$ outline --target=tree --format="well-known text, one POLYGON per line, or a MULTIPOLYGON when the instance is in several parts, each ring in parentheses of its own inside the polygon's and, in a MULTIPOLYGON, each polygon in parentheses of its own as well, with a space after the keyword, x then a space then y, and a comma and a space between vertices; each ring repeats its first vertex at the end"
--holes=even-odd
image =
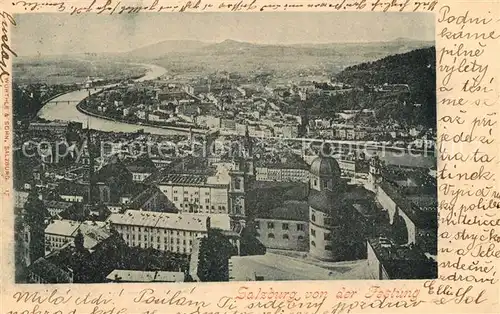
MULTIPOLYGON (((371 85, 394 84, 408 84, 408 90, 401 89, 390 92, 379 93, 382 97, 366 102, 363 107, 369 106, 377 111, 378 116, 382 119, 392 118, 408 125, 421 125, 435 128, 436 120, 436 95, 435 84, 436 70, 434 65, 436 56, 434 47, 411 51, 407 53, 389 56, 374 62, 364 63, 347 68, 337 75, 337 79, 351 85, 363 88, 365 96, 369 91, 366 87, 371 85), (413 104, 419 104, 421 107, 413 107, 413 104), (407 106, 401 107, 406 102, 407 106)), ((348 102, 341 102, 341 104, 348 104, 348 102)))
POLYGON ((201 242, 199 256, 198 275, 202 281, 209 282, 214 282, 229 281, 229 258, 236 254, 236 249, 220 231, 216 229, 210 229, 207 237, 202 239, 201 242))
POLYGON ((85 249, 84 246, 84 237, 80 229, 78 229, 78 231, 75 237, 74 243, 77 251, 82 251, 85 249))

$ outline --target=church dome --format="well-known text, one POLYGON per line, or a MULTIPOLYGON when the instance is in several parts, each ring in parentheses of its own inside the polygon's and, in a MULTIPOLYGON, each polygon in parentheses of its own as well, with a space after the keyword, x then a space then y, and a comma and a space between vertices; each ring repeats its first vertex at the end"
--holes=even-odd
POLYGON ((338 162, 332 157, 317 157, 312 163, 310 169, 310 173, 316 176, 323 177, 331 177, 340 179, 341 171, 338 162))

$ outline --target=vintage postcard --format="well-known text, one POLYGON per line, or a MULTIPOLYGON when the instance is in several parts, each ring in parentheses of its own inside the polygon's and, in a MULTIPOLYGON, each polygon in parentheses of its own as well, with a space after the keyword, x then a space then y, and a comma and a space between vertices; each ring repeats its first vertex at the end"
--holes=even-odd
POLYGON ((493 61, 500 39, 498 2, 469 7, 464 4, 404 1, 275 2, 171 2, 131 3, 98 0, 77 2, 13 2, 3 9, 2 34, 2 231, 2 313, 172 313, 333 314, 382 311, 495 313, 499 310, 500 197, 496 175, 498 171, 498 64, 493 61))

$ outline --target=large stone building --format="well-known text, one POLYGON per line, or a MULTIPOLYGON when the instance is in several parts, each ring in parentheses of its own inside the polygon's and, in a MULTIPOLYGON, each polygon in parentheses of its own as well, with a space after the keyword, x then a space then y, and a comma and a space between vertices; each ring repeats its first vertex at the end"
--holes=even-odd
POLYGON ((307 202, 297 201, 287 201, 280 207, 273 208, 265 214, 255 218, 255 226, 257 233, 257 239, 268 248, 301 251, 307 251, 309 247, 308 242, 309 237, 308 218, 308 207, 307 202))
POLYGON ((124 214, 112 214, 107 220, 113 229, 120 233, 127 244, 132 247, 150 248, 151 247, 160 250, 187 254, 191 253, 195 239, 205 236, 210 228, 217 228, 223 230, 230 230, 230 220, 228 214, 213 214, 207 215, 188 213, 177 214, 152 212, 131 210, 127 210, 124 214))
POLYGON ((245 198, 248 187, 254 178, 254 164, 252 156, 252 144, 248 133, 244 140, 244 147, 225 161, 221 160, 214 162, 208 158, 192 156, 178 159, 158 173, 144 181, 150 184, 155 184, 168 198, 175 206, 179 213, 210 214, 228 214, 231 218, 232 229, 239 232, 245 224, 247 215, 245 198))
POLYGON ((283 154, 279 157, 271 156, 263 158, 257 162, 255 166, 256 180, 259 181, 269 181, 286 182, 290 181, 305 182, 309 180, 309 168, 306 162, 299 156, 290 152, 289 154, 283 154))
POLYGON ((55 220, 45 228, 45 239, 46 253, 61 249, 68 244, 73 244, 78 232, 83 236, 83 244, 85 248, 91 250, 98 244, 109 237, 110 233, 103 223, 93 222, 80 222, 69 220, 55 220))

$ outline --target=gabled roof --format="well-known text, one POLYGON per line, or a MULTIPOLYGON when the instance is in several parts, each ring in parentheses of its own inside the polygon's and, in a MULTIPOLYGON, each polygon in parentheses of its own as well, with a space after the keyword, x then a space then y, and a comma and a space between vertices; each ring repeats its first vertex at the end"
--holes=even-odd
POLYGON ((175 206, 167 196, 156 186, 152 186, 135 196, 129 204, 130 208, 139 210, 143 208, 145 203, 149 201, 153 197, 157 197, 161 199, 156 202, 162 204, 162 208, 158 209, 160 211, 170 211, 177 212, 177 208, 175 206))
POLYGON ((173 213, 163 213, 147 211, 128 210, 122 214, 114 213, 106 220, 112 224, 123 225, 161 228, 203 232, 207 231, 207 218, 210 217, 211 227, 226 230, 230 230, 229 216, 225 214, 197 214, 185 213, 181 214, 173 213))
POLYGON ((98 244, 111 236, 111 232, 104 227, 97 224, 95 225, 88 223, 84 223, 80 225, 80 229, 84 237, 84 247, 87 249, 92 249, 98 244))

